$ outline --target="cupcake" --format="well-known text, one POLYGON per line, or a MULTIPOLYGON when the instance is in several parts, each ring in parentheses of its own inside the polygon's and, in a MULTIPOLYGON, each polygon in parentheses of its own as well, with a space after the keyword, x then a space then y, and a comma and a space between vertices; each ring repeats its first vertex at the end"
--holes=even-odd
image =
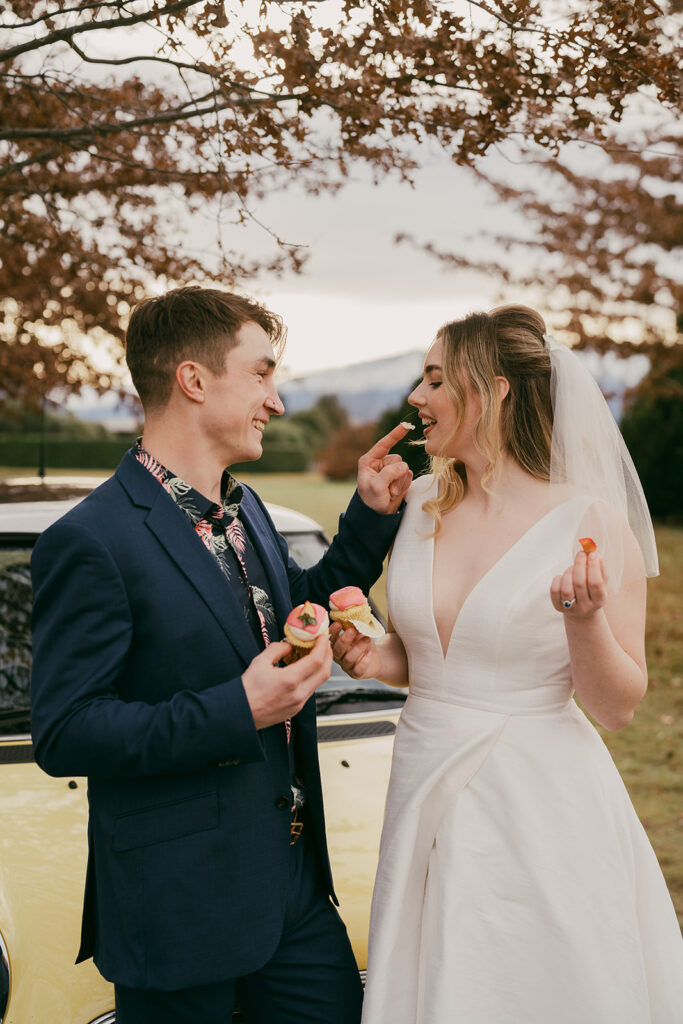
POLYGON ((329 598, 330 610, 330 618, 341 623, 343 629, 353 627, 361 634, 375 639, 385 633, 381 624, 373 615, 368 601, 359 587, 349 586, 334 592, 329 598))
POLYGON ((295 607, 288 616, 284 628, 285 638, 292 646, 292 652, 283 658, 284 664, 290 664, 307 655, 313 647, 316 640, 319 636, 327 636, 329 631, 329 620, 327 612, 322 606, 307 601, 303 604, 295 607))

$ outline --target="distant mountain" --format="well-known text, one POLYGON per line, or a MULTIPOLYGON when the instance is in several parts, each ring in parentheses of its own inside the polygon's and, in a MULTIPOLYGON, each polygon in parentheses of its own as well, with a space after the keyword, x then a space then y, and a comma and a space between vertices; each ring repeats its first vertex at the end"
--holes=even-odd
POLYGON ((622 360, 613 350, 603 356, 594 351, 581 351, 576 354, 587 367, 600 387, 617 422, 619 422, 623 413, 625 392, 636 385, 648 371, 650 364, 648 357, 644 355, 634 355, 622 360))
MULTIPOLYGON (((354 422, 368 422, 376 419, 384 412, 399 405, 406 396, 411 385, 421 374, 425 354, 423 350, 414 350, 397 356, 349 365, 294 378, 279 385, 278 389, 289 414, 309 408, 324 394, 335 394, 354 422)), ((611 353, 603 357, 594 352, 579 352, 578 357, 585 363, 606 396, 615 418, 620 420, 623 409, 624 391, 638 382, 647 371, 649 363, 645 356, 634 356, 624 360, 611 353)))
POLYGON ((420 376, 425 353, 421 350, 414 350, 396 356, 344 366, 293 378, 278 385, 278 390, 289 414, 309 408, 324 394, 334 394, 354 422, 368 422, 376 419, 385 411, 400 404, 405 397, 413 381, 420 376))
MULTIPOLYGON (((278 390, 289 414, 312 407, 322 395, 334 393, 354 423, 373 422, 384 412, 401 404, 413 382, 421 376, 425 352, 417 349, 395 356, 347 365, 296 377, 278 384, 278 390)), ((624 391, 638 382, 648 369, 649 363, 646 356, 633 356, 622 361, 612 352, 603 357, 594 352, 579 352, 579 356, 585 363, 603 391, 617 420, 621 417, 624 391)), ((81 395, 70 398, 65 405, 80 419, 102 423, 114 432, 133 432, 136 428, 136 418, 129 407, 115 394, 100 396, 85 388, 81 395)))

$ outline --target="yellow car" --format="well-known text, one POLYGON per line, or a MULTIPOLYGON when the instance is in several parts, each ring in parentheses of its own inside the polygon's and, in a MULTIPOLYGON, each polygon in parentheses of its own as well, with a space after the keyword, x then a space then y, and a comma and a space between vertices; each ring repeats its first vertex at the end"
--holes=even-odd
MULTIPOLYGON (((40 771, 33 758, 29 721, 30 629, 31 594, 29 564, 31 549, 39 534, 76 502, 65 500, 0 505, 0 804, 3 813, 0 834, 0 1024, 113 1024, 115 1020, 113 987, 101 977, 90 960, 76 966, 87 851, 87 814, 86 781, 82 778, 52 778, 40 771)), ((369 909, 395 728, 405 695, 375 680, 353 681, 335 665, 330 679, 318 692, 318 734, 330 849, 335 885, 361 973, 366 965, 369 909)), ((277 506, 268 506, 278 529, 287 539, 294 559, 304 568, 317 562, 328 543, 319 524, 299 513, 277 506)))

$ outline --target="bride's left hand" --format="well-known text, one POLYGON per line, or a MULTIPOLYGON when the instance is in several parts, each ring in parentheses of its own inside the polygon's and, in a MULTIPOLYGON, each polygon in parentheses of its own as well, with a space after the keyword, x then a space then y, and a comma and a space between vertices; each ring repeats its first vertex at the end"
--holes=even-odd
POLYGON ((595 615, 607 602, 607 574, 603 563, 596 550, 588 556, 581 550, 576 556, 573 564, 562 574, 553 579, 550 590, 551 601, 556 610, 573 618, 586 619, 595 615), (566 607, 566 602, 571 602, 570 607, 566 607))

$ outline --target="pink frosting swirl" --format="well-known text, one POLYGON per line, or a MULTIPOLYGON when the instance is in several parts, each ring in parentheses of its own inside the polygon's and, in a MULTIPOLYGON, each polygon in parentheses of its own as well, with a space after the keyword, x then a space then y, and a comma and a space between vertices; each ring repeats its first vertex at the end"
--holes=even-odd
POLYGON ((347 586, 336 591, 330 595, 330 605, 334 610, 344 611, 351 607, 361 606, 367 603, 365 595, 359 587, 353 586, 347 586))

